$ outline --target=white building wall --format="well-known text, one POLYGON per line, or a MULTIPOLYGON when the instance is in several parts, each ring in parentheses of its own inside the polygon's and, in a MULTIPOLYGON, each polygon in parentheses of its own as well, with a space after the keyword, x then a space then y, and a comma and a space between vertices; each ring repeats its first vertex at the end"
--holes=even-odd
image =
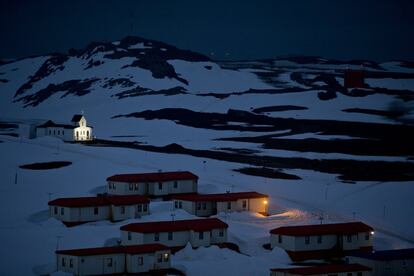
POLYGON ((159 182, 137 183, 116 182, 108 181, 107 186, 107 190, 109 194, 120 195, 147 195, 162 196, 171 194, 188 193, 197 192, 197 182, 192 180, 177 180, 177 188, 175 188, 174 181, 161 182, 161 189, 159 189, 159 182), (115 184, 115 189, 112 184, 113 183, 115 184))
POLYGON ((164 250, 162 251, 157 251, 153 253, 142 254, 136 255, 127 254, 126 259, 127 257, 127 269, 128 273, 140 273, 147 272, 153 269, 167 269, 171 267, 171 254, 169 250, 164 250), (165 259, 165 254, 168 254, 168 259, 165 259), (161 254, 161 260, 159 263, 159 257, 161 254), (142 261, 142 265, 141 262, 139 262, 142 261))
POLYGON ((211 244, 214 244, 227 242, 227 229, 225 228, 221 229, 213 229, 211 232, 211 244), (220 234, 221 232, 222 234, 222 235, 220 234))
POLYGON ((144 235, 143 233, 131 232, 125 231, 121 231, 121 244, 124 245, 138 245, 145 244, 144 241, 144 235))
POLYGON ((342 236, 342 246, 344 250, 357 250, 361 248, 362 247, 367 247, 372 246, 373 239, 372 235, 368 232, 362 232, 357 234, 353 234, 350 236, 351 240, 350 242, 348 239, 348 235, 346 235, 342 236), (367 235, 368 239, 365 239, 367 235))
POLYGON ((159 243, 163 244, 167 246, 185 246, 190 239, 190 236, 189 231, 177 231, 179 232, 175 232, 171 233, 173 234, 172 240, 168 240, 168 232, 160 232, 159 235, 159 241, 155 240, 155 233, 145 233, 144 236, 144 243, 147 244, 155 243, 159 243))
POLYGON ((214 202, 208 201, 206 202, 192 202, 194 203, 195 213, 196 216, 200 216, 202 217, 214 215, 216 212, 216 203, 214 202))
POLYGON ((36 137, 49 136, 59 138, 65 141, 72 141, 74 140, 73 133, 73 129, 69 129, 61 127, 49 127, 45 128, 36 128, 36 137))
POLYGON ((125 254, 98 255, 90 256, 73 256, 57 254, 57 258, 58 264, 57 263, 58 270, 71 273, 75 275, 102 275, 118 273, 123 273, 125 270, 125 254), (70 265, 70 261, 72 258, 74 266, 71 269, 70 265), (65 259, 65 265, 64 267, 62 259, 65 259))
POLYGON ((108 181, 107 184, 107 190, 108 194, 119 195, 146 195, 147 193, 147 184, 145 183, 136 183, 116 182, 108 181))
POLYGON ((326 250, 333 249, 337 244, 337 236, 335 235, 322 235, 321 238, 321 243, 318 243, 318 236, 309 236, 309 244, 306 244, 306 237, 304 236, 299 236, 295 237, 295 251, 305 251, 322 250, 326 250))
POLYGON ((190 231, 190 242, 193 247, 208 246, 212 245, 211 244, 211 231, 195 232, 197 231, 190 231), (200 233, 204 233, 202 235, 202 238, 200 238, 200 233))
MULTIPOLYGON (((248 210, 252 212, 264 213, 268 213, 269 199, 266 197, 262 197, 264 198, 254 198, 248 199, 248 210)), ((242 207, 242 202, 243 201, 239 200, 240 207, 242 207)))
POLYGON ((174 200, 174 206, 179 206, 175 209, 180 209, 179 207, 181 202, 182 209, 186 211, 191 214, 195 215, 196 213, 196 203, 191 201, 178 200, 174 200))
POLYGON ((290 236, 282 235, 282 243, 279 243, 279 235, 273 234, 271 234, 270 238, 271 248, 273 248, 276 246, 289 251, 294 251, 296 247, 296 240, 294 236, 290 236))
POLYGON ((112 213, 112 220, 116 221, 130 219, 139 217, 150 214, 149 213, 149 204, 147 203, 139 203, 141 204, 131 205, 127 205, 117 206, 111 205, 112 213), (140 208, 138 207, 141 206, 140 208))

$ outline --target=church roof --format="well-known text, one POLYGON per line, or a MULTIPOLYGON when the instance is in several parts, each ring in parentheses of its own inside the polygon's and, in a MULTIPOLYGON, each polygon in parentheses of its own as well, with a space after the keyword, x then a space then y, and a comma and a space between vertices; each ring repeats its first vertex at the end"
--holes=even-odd
POLYGON ((72 118, 71 122, 79 122, 83 116, 82 114, 75 114, 72 118))

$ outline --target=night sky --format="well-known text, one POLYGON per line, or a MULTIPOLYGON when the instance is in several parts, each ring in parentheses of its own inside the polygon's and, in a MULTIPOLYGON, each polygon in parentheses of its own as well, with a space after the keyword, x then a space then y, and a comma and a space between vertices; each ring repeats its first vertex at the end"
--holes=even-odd
POLYGON ((240 0, 180 1, 167 0, 163 1, 107 1, 101 0, 85 1, 59 1, 55 0, 35 1, 1 0, 0 13, 0 29, 1 35, 0 58, 16 58, 53 52, 63 52, 71 48, 82 48, 92 41, 113 41, 129 35, 135 35, 166 42, 181 48, 194 50, 209 55, 214 59, 230 59, 234 60, 268 58, 286 55, 312 55, 345 60, 354 59, 367 59, 381 61, 395 59, 414 60, 414 0, 302 0, 244 1, 240 0))

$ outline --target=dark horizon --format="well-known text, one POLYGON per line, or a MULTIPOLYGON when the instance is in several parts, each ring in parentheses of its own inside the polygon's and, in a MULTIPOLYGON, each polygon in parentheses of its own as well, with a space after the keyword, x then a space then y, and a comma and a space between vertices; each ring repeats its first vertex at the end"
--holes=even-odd
POLYGON ((1 1, 0 16, 0 28, 3 40, 0 46, 0 59, 12 59, 58 52, 67 52, 69 48, 81 49, 93 41, 102 42, 116 41, 128 36, 136 36, 161 41, 183 49, 187 49, 205 54, 214 60, 248 60, 274 58, 284 56, 318 56, 326 58, 342 60, 367 60, 380 61, 399 60, 414 61, 414 18, 413 14, 414 2, 407 0, 393 1, 389 0, 373 1, 340 0, 336 1, 319 0, 267 1, 240 1, 230 0, 223 3, 216 1, 191 1, 187 0, 167 1, 125 1, 119 2, 94 0, 88 1, 1 1))

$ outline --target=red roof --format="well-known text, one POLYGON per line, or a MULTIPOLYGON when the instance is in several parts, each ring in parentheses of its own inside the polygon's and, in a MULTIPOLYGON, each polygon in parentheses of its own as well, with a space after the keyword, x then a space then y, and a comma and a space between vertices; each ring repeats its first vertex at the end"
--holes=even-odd
POLYGON ((134 183, 139 182, 161 182, 179 180, 198 180, 198 176, 190 172, 186 171, 178 172, 163 172, 151 173, 129 174, 119 174, 108 177, 106 181, 123 182, 132 182, 134 183))
POLYGON ((240 199, 257 198, 261 198, 268 197, 268 195, 262 194, 255 192, 239 192, 237 193, 231 193, 209 194, 189 194, 173 195, 172 198, 187 201, 235 201, 240 199))
POLYGON ((173 232, 184 231, 192 230, 197 232, 223 228, 228 228, 228 225, 222 221, 216 218, 208 218, 204 219, 181 220, 173 221, 161 221, 155 222, 135 223, 129 224, 121 227, 120 230, 122 231, 126 231, 144 233, 169 232, 173 232))
POLYGON ((66 207, 92 207, 96 206, 117 205, 131 205, 141 203, 149 203, 149 199, 143 196, 137 195, 129 195, 127 196, 110 196, 88 197, 62 198, 56 199, 48 202, 48 205, 54 206, 54 205, 66 207))
POLYGON ((78 249, 64 250, 60 250, 56 251, 56 255, 57 254, 76 256, 87 256, 96 255, 119 254, 140 254, 153 252, 163 250, 168 250, 169 248, 161 244, 147 244, 143 245, 122 246, 110 247, 88 248, 78 249))
POLYGON ((281 227, 274 229, 270 231, 271 234, 275 234, 291 236, 303 236, 318 235, 341 234, 348 234, 373 231, 374 229, 370 226, 361 222, 351 222, 347 223, 325 224, 310 225, 292 226, 281 227))
POLYGON ((292 268, 276 269, 271 269, 271 271, 276 272, 282 272, 294 274, 299 275, 318 275, 332 273, 354 272, 365 271, 371 271, 372 269, 368 267, 358 264, 328 264, 330 265, 325 265, 305 267, 292 268))

